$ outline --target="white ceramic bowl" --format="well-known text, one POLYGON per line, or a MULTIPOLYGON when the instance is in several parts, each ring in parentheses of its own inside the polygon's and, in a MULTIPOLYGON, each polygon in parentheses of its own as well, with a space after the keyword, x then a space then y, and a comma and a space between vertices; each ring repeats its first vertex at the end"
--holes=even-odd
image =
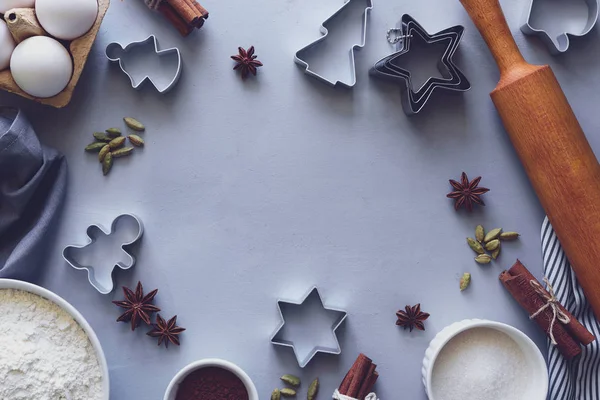
POLYGON ((516 342, 523 352, 529 363, 531 378, 529 391, 523 394, 523 400, 546 400, 548 391, 548 375, 546 363, 543 356, 534 342, 522 332, 515 328, 502 323, 485 320, 472 319, 457 322, 445 328, 438 333, 431 342, 425 354, 422 370, 422 377, 429 400, 437 400, 432 395, 432 373, 435 362, 442 349, 449 341, 460 333, 475 328, 489 328, 497 330, 506 334, 516 342))
POLYGON ((108 368, 105 356, 100 343, 94 331, 85 319, 74 307, 61 297, 48 290, 33 284, 16 280, 4 279, 0 279, 0 289, 14 289, 29 292, 40 296, 54 303, 71 315, 76 322, 80 325, 88 337, 96 353, 100 368, 102 372, 102 400, 109 400, 110 389, 108 368))
POLYGON ((164 400, 175 400, 179 384, 192 372, 199 369, 209 367, 219 367, 227 370, 235 374, 244 384, 248 392, 249 400, 259 400, 257 389, 248 375, 238 366, 230 362, 219 359, 203 359, 189 364, 177 373, 168 386, 164 396, 164 400))

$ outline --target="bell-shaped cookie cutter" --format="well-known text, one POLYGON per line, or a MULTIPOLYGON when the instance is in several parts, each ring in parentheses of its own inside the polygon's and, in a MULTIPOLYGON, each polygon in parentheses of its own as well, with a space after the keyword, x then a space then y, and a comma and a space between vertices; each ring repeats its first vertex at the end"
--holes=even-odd
POLYGON ((115 268, 119 268, 125 270, 132 268, 136 263, 136 259, 130 251, 131 247, 137 243, 141 238, 144 230, 141 220, 136 216, 132 214, 123 214, 116 217, 112 222, 110 231, 107 232, 101 225, 97 224, 90 225, 86 231, 88 239, 87 243, 83 245, 72 245, 68 246, 63 249, 63 257, 68 264, 75 269, 87 271, 90 284, 102 294, 109 294, 114 288, 114 283, 112 279, 112 275, 115 268), (134 225, 137 232, 134 232, 132 240, 120 244, 120 248, 127 258, 127 262, 117 261, 109 271, 98 271, 91 265, 83 265, 77 260, 76 253, 86 248, 95 243, 99 234, 110 235, 116 231, 119 223, 127 220, 134 225), (99 274, 109 278, 103 280, 99 279, 99 274))
POLYGON ((140 41, 134 41, 124 46, 118 42, 113 42, 108 45, 105 52, 108 60, 114 63, 118 63, 121 70, 130 80, 131 84, 134 89, 139 90, 146 81, 149 81, 156 89, 159 93, 164 94, 173 88, 180 78, 182 70, 182 60, 180 52, 178 48, 171 48, 163 50, 159 50, 158 40, 155 35, 150 35, 147 39, 140 41), (161 87, 147 75, 136 84, 134 79, 128 71, 123 59, 127 53, 131 52, 134 48, 147 46, 150 43, 154 43, 154 51, 158 57, 171 57, 174 53, 177 57, 177 68, 175 73, 169 83, 161 87))
POLYGON ((600 0, 586 0, 588 11, 588 15, 586 23, 582 31, 574 33, 568 32, 564 32, 555 37, 551 37, 549 33, 543 29, 534 27, 532 23, 535 11, 534 6, 534 2, 543 0, 530 0, 523 19, 524 22, 520 29, 524 34, 538 36, 545 44, 549 49, 551 53, 555 55, 563 53, 567 51, 570 45, 570 37, 581 37, 587 35, 594 27, 598 20, 600 7, 600 0))
POLYGON ((313 286, 299 302, 278 299, 277 304, 281 321, 271 338, 271 344, 276 345, 283 346, 292 348, 299 364, 300 368, 304 368, 313 358, 318 353, 324 353, 336 355, 341 354, 341 349, 337 337, 336 332, 345 320, 347 316, 347 312, 343 310, 325 306, 317 287, 313 286), (296 306, 302 306, 307 300, 315 295, 324 310, 338 314, 331 327, 331 331, 335 342, 335 347, 329 347, 316 344, 304 359, 299 355, 296 347, 293 341, 285 339, 282 334, 286 322, 284 314, 282 310, 282 305, 286 304, 296 306))

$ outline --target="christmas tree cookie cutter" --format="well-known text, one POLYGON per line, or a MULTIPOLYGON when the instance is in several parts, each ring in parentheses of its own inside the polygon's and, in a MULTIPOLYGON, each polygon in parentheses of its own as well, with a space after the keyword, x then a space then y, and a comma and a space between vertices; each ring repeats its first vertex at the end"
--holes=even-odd
POLYGON ((339 85, 343 87, 350 88, 354 87, 357 81, 355 61, 355 52, 363 48, 366 43, 367 29, 369 13, 373 8, 373 0, 346 0, 343 6, 331 16, 323 22, 320 29, 322 36, 318 39, 296 52, 295 57, 295 62, 304 69, 305 74, 313 77, 329 85, 334 87, 339 85), (320 43, 326 40, 329 32, 328 27, 334 19, 337 19, 350 4, 358 2, 365 2, 366 6, 364 12, 362 20, 362 27, 361 42, 352 46, 349 53, 350 59, 351 77, 351 81, 347 83, 339 80, 329 80, 324 76, 310 69, 310 65, 305 61, 307 53, 320 43))
POLYGON ((115 268, 127 270, 135 266, 136 260, 131 250, 141 238, 143 234, 143 225, 140 219, 132 214, 123 214, 116 217, 112 222, 110 231, 105 230, 101 225, 97 224, 90 225, 86 231, 88 239, 87 243, 83 245, 69 245, 63 249, 63 257, 68 264, 75 269, 87 271, 90 284, 102 294, 108 294, 113 290, 114 286, 112 275, 115 268))
MULTIPOLYGON (((572 32, 562 32, 555 37, 551 36, 549 32, 541 28, 536 27, 536 19, 544 6, 542 0, 531 0, 526 10, 523 24, 520 29, 524 34, 538 36, 545 44, 549 49, 551 53, 555 55, 566 52, 570 45, 570 37, 581 37, 587 35, 594 27, 598 20, 600 7, 600 0, 585 0, 588 9, 587 18, 583 27, 580 31, 572 32), (539 3, 537 8, 534 4, 539 3)), ((564 14, 555 18, 568 18, 564 14)), ((567 0, 564 2, 569 3, 573 0, 567 0)))
POLYGON ((300 368, 304 368, 313 358, 318 353, 324 353, 336 355, 341 354, 341 348, 339 344, 336 332, 345 320, 348 312, 336 308, 326 307, 316 286, 314 286, 297 302, 281 299, 277 301, 278 308, 281 321, 271 338, 271 344, 280 346, 292 347, 300 368), (292 339, 292 332, 287 331, 288 326, 285 322, 294 323, 304 330, 297 331, 303 335, 295 335, 304 338, 306 334, 310 334, 318 330, 314 323, 318 316, 321 323, 328 324, 327 333, 319 339, 310 338, 310 345, 299 346, 298 339, 292 339), (316 315, 315 311, 320 312, 321 316, 316 315), (326 340, 330 344, 323 344, 326 340))
POLYGON ((158 40, 155 35, 150 35, 147 39, 140 41, 135 41, 130 43, 125 46, 118 42, 110 43, 107 47, 105 52, 108 60, 114 63, 117 63, 122 71, 130 80, 132 87, 137 90, 141 89, 144 83, 148 81, 154 86, 159 93, 163 94, 171 90, 177 83, 181 75, 182 69, 182 60, 180 52, 178 48, 171 48, 163 50, 159 50, 158 40), (153 62, 148 62, 148 56, 155 56, 153 62))

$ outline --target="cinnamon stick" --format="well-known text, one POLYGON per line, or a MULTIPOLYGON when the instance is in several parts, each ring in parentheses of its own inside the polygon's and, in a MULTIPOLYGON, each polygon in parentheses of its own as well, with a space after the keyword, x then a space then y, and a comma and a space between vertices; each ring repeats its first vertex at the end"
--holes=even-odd
POLYGON ((376 364, 371 364, 365 380, 363 382, 356 398, 362 400, 370 393, 373 386, 378 377, 378 373, 376 371, 376 364))
POLYGON ((344 378, 338 389, 338 391, 342 394, 346 394, 348 391, 351 382, 354 375, 354 365, 353 365, 344 378))
POLYGON ((358 358, 355 364, 356 364, 355 372, 346 395, 353 398, 357 398, 364 380, 367 378, 367 374, 372 364, 372 360, 361 353, 358 358))
POLYGON ((171 5, 165 2, 161 2, 157 9, 178 31, 182 36, 186 37, 192 32, 194 28, 188 25, 179 15, 171 5))
POLYGON ((206 19, 209 17, 209 12, 203 7, 195 0, 187 0, 191 3, 189 4, 198 11, 201 17, 201 18, 206 19))
MULTIPOLYGON (((547 300, 541 297, 534 289, 531 283, 533 281, 539 283, 536 279, 518 259, 517 261, 509 270, 502 273, 499 278, 506 288, 520 305, 531 315, 535 313, 547 304, 547 300)), ((596 339, 576 318, 561 305, 558 305, 559 309, 568 317, 570 321, 567 325, 556 320, 552 329, 552 332, 557 343, 557 347, 563 356, 567 359, 571 359, 581 353, 581 344, 586 345, 590 343, 596 339)), ((551 307, 548 307, 534 318, 534 321, 549 335, 550 327, 554 316, 551 307)), ((544 291, 546 293, 550 296, 548 292, 544 291)))
POLYGON ((380 374, 376 372, 376 366, 370 358, 361 353, 343 379, 338 388, 339 393, 354 399, 363 400, 371 391, 380 374))
POLYGON ((186 0, 165 0, 185 22, 188 25, 193 27, 197 24, 199 17, 199 12, 195 8, 191 6, 190 2, 186 0))
POLYGON ((370 394, 379 376, 378 372, 374 372, 368 379, 368 383, 364 391, 363 392, 362 388, 358 398, 360 400, 364 400, 368 394, 370 394))
POLYGON ((193 25, 198 29, 202 27, 204 23, 206 18, 208 18, 208 11, 204 8, 195 0, 185 0, 190 7, 194 10, 196 17, 194 20, 193 25))

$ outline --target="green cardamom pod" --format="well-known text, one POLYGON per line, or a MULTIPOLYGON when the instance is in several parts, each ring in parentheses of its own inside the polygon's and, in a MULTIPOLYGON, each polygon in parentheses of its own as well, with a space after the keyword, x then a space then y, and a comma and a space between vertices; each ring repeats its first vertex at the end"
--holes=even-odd
POLYGON ((472 250, 478 254, 484 254, 485 252, 483 246, 478 242, 474 239, 470 238, 468 238, 466 239, 469 246, 472 250))
POLYGON ((488 264, 490 263, 492 259, 489 255, 485 254, 479 254, 475 259, 476 262, 480 264, 488 264))
POLYGON ((478 242, 483 242, 485 234, 484 228, 482 225, 478 225, 475 230, 475 237, 478 242))
POLYGON ((103 160, 102 165, 103 174, 106 176, 110 171, 112 167, 113 163, 113 157, 111 153, 109 153, 111 152, 107 153, 103 160))
POLYGON ((102 132, 95 132, 94 131, 93 136, 97 141, 108 142, 109 142, 113 139, 106 134, 102 132))
POLYGON ((299 377, 289 374, 284 374, 280 379, 284 382, 292 386, 296 387, 300 386, 301 382, 299 377))
POLYGON ((106 134, 111 138, 115 138, 121 136, 121 130, 118 128, 110 128, 106 130, 106 134))
POLYGON ((107 144, 103 142, 95 142, 90 144, 85 147, 85 151, 92 152, 98 152, 107 144))
POLYGON ((489 242, 489 241, 497 239, 500 235, 502 231, 502 229, 501 228, 497 228, 490 231, 485 235, 484 240, 485 243, 489 242))
POLYGON ((464 273, 460 280, 460 290, 462 291, 466 290, 469 286, 471 281, 471 274, 469 273, 464 273))
POLYGON ((121 136, 111 140, 109 143, 109 145, 111 149, 115 149, 119 148, 124 145, 126 138, 121 136))
POLYGON ((271 400, 280 400, 281 398, 281 393, 279 389, 274 389, 271 395, 271 400))
POLYGON ((129 128, 140 132, 145 131, 145 127, 142 123, 135 119, 130 117, 125 117, 124 120, 125 123, 129 128))
POLYGON ((130 155, 133 152, 134 148, 132 147, 126 147, 113 151, 112 154, 113 158, 118 158, 130 155))
POLYGON ((128 136, 130 142, 135 146, 140 147, 144 146, 145 142, 144 141, 140 136, 133 134, 128 136))
POLYGON ((494 260, 496 260, 499 255, 501 250, 501 246, 500 246, 495 250, 493 251, 491 255, 494 260))
POLYGON ((516 232, 504 232, 499 235, 500 240, 514 240, 518 238, 519 238, 520 234, 516 232))
POLYGON ((307 395, 307 400, 315 400, 319 390, 319 379, 317 378, 310 384, 307 395))
POLYGON ((284 389, 280 389, 280 392, 281 396, 286 397, 292 397, 296 396, 296 390, 288 388, 282 388, 284 389))
POLYGON ((486 250, 491 251, 495 250, 500 246, 500 242, 497 238, 486 243, 485 246, 486 250))
POLYGON ((109 145, 104 143, 103 142, 104 146, 100 151, 99 154, 98 159, 99 157, 99 162, 102 163, 105 157, 110 151, 111 149, 109 145))

